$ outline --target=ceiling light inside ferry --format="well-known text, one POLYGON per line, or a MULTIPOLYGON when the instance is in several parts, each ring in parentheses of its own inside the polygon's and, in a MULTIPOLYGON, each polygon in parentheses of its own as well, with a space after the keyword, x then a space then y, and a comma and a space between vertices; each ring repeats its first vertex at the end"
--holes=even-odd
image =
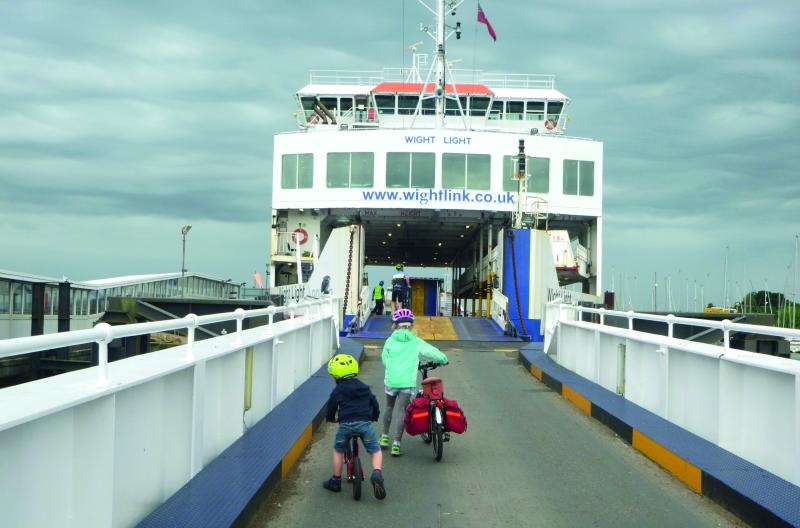
POLYGON ((387 242, 386 241, 382 241, 382 244, 385 245, 386 245, 387 242))
POLYGON ((442 242, 438 242, 438 247, 442 247, 443 243, 442 242))
POLYGON ((468 229, 470 228, 470 225, 466 225, 465 228, 468 229))
POLYGON ((396 227, 400 228, 398 227, 401 227, 401 225, 402 224, 398 223, 397 222, 396 227))
POLYGON ((392 233, 390 231, 388 234, 389 237, 392 237, 392 233))

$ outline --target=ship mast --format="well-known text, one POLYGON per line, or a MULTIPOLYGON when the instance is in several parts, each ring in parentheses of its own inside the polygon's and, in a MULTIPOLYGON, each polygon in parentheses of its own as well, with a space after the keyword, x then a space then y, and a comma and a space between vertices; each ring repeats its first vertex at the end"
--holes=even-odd
POLYGON ((446 65, 445 42, 446 38, 444 33, 445 27, 444 21, 445 13, 445 0, 437 0, 437 23, 436 21, 437 32, 436 47, 437 45, 436 65, 437 79, 436 104, 437 128, 441 128, 444 122, 445 104, 445 93, 446 65))
MULTIPOLYGON (((445 41, 454 34, 458 40, 461 34, 461 27, 460 22, 451 27, 445 24, 445 18, 447 11, 454 15, 457 9, 465 0, 436 0, 435 10, 424 0, 417 1, 436 17, 434 32, 429 27, 422 24, 420 29, 427 34, 434 40, 436 47, 435 58, 424 84, 415 115, 419 115, 423 99, 430 99, 424 95, 425 89, 429 84, 430 75, 435 73, 436 77, 435 83, 436 87, 433 97, 435 98, 436 126, 441 129, 444 125, 444 121, 446 105, 446 80, 449 67, 446 61, 445 41)), ((454 94, 458 102, 457 94, 454 94)))

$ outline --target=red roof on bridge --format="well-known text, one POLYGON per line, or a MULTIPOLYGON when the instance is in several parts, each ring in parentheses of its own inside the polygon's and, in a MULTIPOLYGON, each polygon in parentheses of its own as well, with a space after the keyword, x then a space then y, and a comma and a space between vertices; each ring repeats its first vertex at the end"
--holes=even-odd
MULTIPOLYGON (((423 85, 423 83, 384 82, 376 86, 372 91, 374 93, 421 93, 423 85)), ((445 85, 446 93, 451 94, 456 92, 460 95, 493 95, 493 92, 486 86, 482 84, 474 84, 464 83, 455 85, 455 91, 452 84, 445 85)), ((427 83, 425 93, 433 93, 436 87, 436 83, 427 83)))

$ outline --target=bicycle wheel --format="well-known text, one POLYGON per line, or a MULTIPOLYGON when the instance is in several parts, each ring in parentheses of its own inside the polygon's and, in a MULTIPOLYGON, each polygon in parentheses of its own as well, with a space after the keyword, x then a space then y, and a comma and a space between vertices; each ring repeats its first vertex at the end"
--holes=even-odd
POLYGON ((353 478, 353 496, 354 500, 360 500, 361 496, 362 484, 363 476, 360 458, 356 457, 353 461, 353 470, 352 474, 353 478))
MULTIPOLYGON (((434 419, 433 421, 431 434, 435 458, 437 462, 441 461, 443 454, 443 425, 440 420, 434 419)), ((441 417, 441 411, 438 407, 434 409, 435 416, 441 417)))

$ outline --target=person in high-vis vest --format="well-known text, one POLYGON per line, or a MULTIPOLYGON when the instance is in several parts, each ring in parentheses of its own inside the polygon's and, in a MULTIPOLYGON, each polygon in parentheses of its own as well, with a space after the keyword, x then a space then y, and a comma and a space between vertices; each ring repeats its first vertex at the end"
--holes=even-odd
POLYGON ((378 285, 376 285, 373 291, 373 298, 375 302, 375 305, 372 311, 372 314, 377 315, 383 315, 384 305, 384 281, 380 281, 378 285))

